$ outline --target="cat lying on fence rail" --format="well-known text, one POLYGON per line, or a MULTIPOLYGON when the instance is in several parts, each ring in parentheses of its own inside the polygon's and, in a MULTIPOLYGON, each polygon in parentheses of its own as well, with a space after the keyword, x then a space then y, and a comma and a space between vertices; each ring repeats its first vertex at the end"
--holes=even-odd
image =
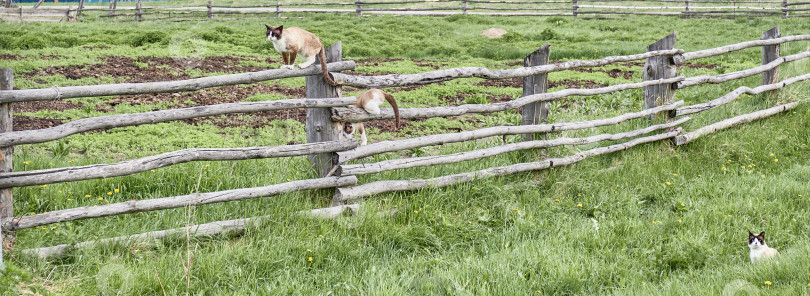
MULTIPOLYGON (((370 89, 358 95, 357 96, 357 100, 354 106, 357 107, 362 108, 371 114, 380 114, 380 105, 387 101, 392 105, 394 111, 396 123, 396 128, 399 129, 400 125, 400 119, 398 107, 396 102, 392 96, 379 89, 370 89)), ((348 139, 353 136, 355 129, 360 130, 361 140, 361 145, 367 145, 367 138, 364 126, 362 122, 354 123, 344 122, 340 122, 342 138, 348 139)))

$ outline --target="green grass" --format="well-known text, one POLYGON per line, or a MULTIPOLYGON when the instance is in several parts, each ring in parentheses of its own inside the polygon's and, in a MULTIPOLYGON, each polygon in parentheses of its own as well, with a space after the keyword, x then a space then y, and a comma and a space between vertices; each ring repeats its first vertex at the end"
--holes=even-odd
MULTIPOLYGON (((244 233, 187 240, 179 239, 74 250, 64 259, 42 261, 13 252, 4 256, 11 264, 6 278, 20 279, 9 288, 71 295, 106 294, 105 284, 133 283, 128 295, 181 294, 187 290, 183 264, 189 243, 194 256, 189 291, 196 295, 242 294, 501 295, 530 294, 563 295, 718 295, 746 281, 761 295, 810 295, 808 211, 810 204, 810 120, 810 107, 803 103, 793 111, 707 136, 680 148, 659 142, 545 171, 489 179, 443 188, 377 195, 366 199, 363 213, 334 220, 307 219, 294 212, 327 206, 331 195, 327 190, 299 192, 268 198, 70 222, 19 231, 16 250, 132 234, 221 220, 270 215, 260 226, 248 228, 244 233), (760 265, 749 264, 746 231, 767 231, 767 242, 783 254, 779 259, 760 265), (376 213, 395 209, 396 214, 380 217, 376 213)), ((519 60, 545 42, 551 42, 551 60, 588 59, 643 52, 647 44, 678 30, 678 47, 691 51, 755 39, 773 25, 780 25, 784 36, 806 33, 810 25, 804 20, 692 20, 649 18, 622 21, 549 18, 496 18, 457 16, 443 18, 393 17, 360 18, 320 15, 284 21, 285 26, 299 26, 318 34, 327 45, 341 40, 347 60, 379 57, 436 60, 442 67, 479 66, 497 69, 519 60), (510 41, 490 40, 477 34, 493 26, 511 31, 510 41)), ((173 36, 197 34, 209 56, 279 57, 263 37, 262 22, 234 22, 117 24, 88 21, 83 23, 5 23, 0 28, 0 50, 27 57, 22 60, 0 60, 0 65, 21 73, 48 67, 97 63, 100 56, 170 57, 173 36), (109 49, 82 50, 89 45, 104 45, 109 49), (40 56, 57 54, 62 58, 45 60, 40 56)), ((27 214, 118 202, 258 186, 315 177, 304 157, 284 159, 186 163, 129 176, 14 189, 16 214, 27 214)), ((193 147, 229 147, 283 145, 291 141, 305 142, 302 123, 276 120, 261 128, 228 128, 172 122, 73 135, 56 142, 15 147, 15 171, 113 162, 193 147)), ((609 117, 643 108, 641 89, 572 99, 578 102, 553 102, 549 122, 566 122, 609 117)), ((520 96, 520 89, 476 85, 482 79, 464 79, 408 90, 390 89, 405 108, 453 105, 440 98, 471 93, 470 103, 483 102, 480 94, 520 96)), ((417 121, 397 133, 370 133, 370 142, 521 122, 514 112, 417 121)), ((689 130, 733 116, 808 97, 810 84, 793 84, 774 98, 764 95, 742 97, 727 106, 696 115, 684 127, 689 130)), ((511 153, 501 156, 451 165, 401 170, 360 177, 361 184, 377 180, 427 178, 537 160, 532 153, 511 153)), ((120 104, 110 113, 91 108, 108 98, 71 99, 86 106, 78 110, 33 112, 18 115, 72 119, 168 108, 160 104, 120 104)), ((760 49, 750 49, 695 62, 721 65, 713 69, 679 68, 679 75, 721 74, 760 65, 760 49)), ((722 84, 678 89, 675 99, 694 104, 719 97, 737 87, 759 85, 759 76, 722 84)), ((500 138, 378 155, 365 162, 416 155, 445 154, 500 145, 500 138)), ((113 76, 73 80, 59 75, 15 79, 15 86, 22 88, 112 83, 113 76)), ((549 74, 550 81, 589 80, 608 85, 630 82, 598 72, 563 71, 549 74)), ((411 61, 395 61, 356 69, 360 72, 418 73, 432 69, 411 61)), ((642 128, 649 122, 638 120, 615 126, 559 133, 552 137, 574 137, 642 128)), ((547 149, 548 156, 560 157, 609 143, 547 149)), ((809 72, 810 66, 806 60, 781 67, 782 78, 809 72)), ((808 49, 807 41, 783 45, 782 56, 808 49)), ((304 87, 302 77, 267 83, 290 87, 304 87)), ((609 66, 598 69, 634 70, 633 81, 639 81, 641 67, 609 66)), ((260 94, 245 100, 253 101, 284 99, 279 94, 260 94)), ((212 75, 191 68, 191 76, 212 75)))

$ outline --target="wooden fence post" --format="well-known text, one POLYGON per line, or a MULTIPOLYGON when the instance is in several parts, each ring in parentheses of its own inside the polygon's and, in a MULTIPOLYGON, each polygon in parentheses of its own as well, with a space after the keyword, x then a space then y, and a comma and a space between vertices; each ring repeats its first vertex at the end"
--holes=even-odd
POLYGON ((685 13, 684 11, 685 18, 690 18, 690 8, 689 6, 690 2, 689 0, 685 0, 685 13))
POLYGON ((136 4, 136 21, 140 22, 142 19, 142 15, 141 17, 142 11, 142 4, 141 0, 138 0, 136 4))
MULTIPOLYGON (((547 120, 549 109, 548 102, 535 102, 522 106, 522 125, 536 125, 547 120)), ((523 78, 523 97, 535 94, 546 93, 548 88, 548 77, 547 73, 528 76, 523 78)), ((536 50, 524 58, 524 67, 528 67, 544 65, 548 64, 549 60, 549 53, 550 43, 546 43, 536 50)), ((524 140, 534 140, 534 134, 524 134, 524 140)))
POLYGON ((572 0, 572 13, 574 18, 576 18, 578 14, 578 0, 572 0))
POLYGON ((464 15, 468 14, 467 13, 468 0, 463 0, 462 10, 464 15))
POLYGON ((356 0, 356 14, 357 16, 361 16, 362 15, 362 11, 361 0, 356 0))
POLYGON ((77 15, 76 15, 77 17, 81 16, 82 11, 84 7, 84 4, 85 0, 80 0, 78 9, 77 10, 77 15))
POLYGON ((43 0, 38 0, 36 4, 35 4, 33 8, 36 9, 45 1, 43 0))
POLYGON ((789 11, 788 10, 788 4, 789 0, 783 0, 782 5, 783 18, 787 18, 788 16, 789 11))
POLYGON ((212 20, 213 15, 212 10, 212 1, 208 1, 207 6, 207 16, 208 20, 212 20))
POLYGON ((13 6, 13 0, 6 0, 5 3, 5 8, 12 8, 13 6))
POLYGON ((277 1, 276 8, 276 14, 277 18, 281 18, 281 12, 280 8, 281 6, 281 2, 279 1, 277 1))
MULTIPOLYGON (((656 80, 676 77, 676 68, 672 56, 654 56, 646 59, 643 71, 643 81, 656 80)), ((673 84, 659 84, 661 85, 646 86, 644 89, 644 95, 645 105, 647 109, 663 105, 673 104, 674 92, 673 84)), ((648 52, 662 50, 675 49, 676 33, 673 33, 646 47, 648 52)), ((652 119, 658 116, 663 116, 668 121, 671 117, 666 111, 650 117, 652 119)))
MULTIPOLYGON (((307 143, 339 140, 340 130, 331 120, 331 108, 306 108, 306 125, 307 143)), ((339 87, 329 85, 324 79, 322 74, 316 74, 306 77, 306 98, 333 98, 340 97, 341 92, 339 87)), ((326 176, 336 164, 337 159, 333 153, 321 153, 319 154, 308 155, 309 160, 313 167, 320 176, 326 176)), ((342 43, 339 41, 324 50, 327 58, 327 63, 337 62, 342 60, 342 43)), ((319 59, 314 63, 319 65, 319 59)))
POLYGON ((109 2, 108 15, 109 16, 110 16, 114 14, 115 10, 116 2, 118 0, 112 0, 109 2))
MULTIPOLYGON (((778 59, 780 55, 780 44, 773 45, 762 46, 762 64, 764 65, 778 59)), ((778 83, 779 79, 779 67, 777 67, 762 73, 762 85, 778 83)), ((782 36, 778 25, 776 27, 764 32, 761 38, 762 40, 778 38, 782 36)), ((778 90, 772 90, 769 95, 775 96, 778 92, 778 90)))
MULTIPOLYGON (((0 220, 13 217, 13 202, 12 188, 0 188, 0 220)), ((2 103, 0 106, 0 133, 13 132, 13 127, 11 103, 2 103)), ((13 172, 13 146, 7 147, 0 147, 0 172, 13 172)), ((0 90, 13 90, 13 71, 9 68, 2 68, 0 71, 0 90)), ((0 242, 0 253, 5 249, 9 249, 13 246, 14 240, 14 232, 2 232, 0 242)))

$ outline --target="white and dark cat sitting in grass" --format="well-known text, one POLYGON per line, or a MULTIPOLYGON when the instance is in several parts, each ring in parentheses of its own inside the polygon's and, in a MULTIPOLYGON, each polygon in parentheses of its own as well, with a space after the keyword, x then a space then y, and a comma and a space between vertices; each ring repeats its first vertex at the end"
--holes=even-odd
POLYGON ((765 259, 771 258, 779 255, 778 251, 775 249, 767 246, 764 240, 764 231, 757 235, 754 234, 749 231, 748 245, 750 249, 750 258, 753 263, 755 263, 765 259))

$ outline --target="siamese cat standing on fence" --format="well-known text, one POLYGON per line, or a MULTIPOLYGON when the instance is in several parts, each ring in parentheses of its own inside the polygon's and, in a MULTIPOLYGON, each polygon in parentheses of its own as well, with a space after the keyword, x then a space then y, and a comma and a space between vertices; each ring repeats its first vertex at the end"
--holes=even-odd
POLYGON ((767 246, 764 240, 764 231, 757 235, 755 235, 749 231, 748 245, 750 249, 750 258, 752 263, 756 263, 764 259, 767 259, 779 255, 778 251, 775 249, 767 246))
MULTIPOLYGON (((357 107, 362 108, 368 113, 376 115, 380 114, 380 105, 387 101, 392 105, 394 111, 396 123, 396 128, 399 129, 400 125, 400 118, 397 103, 391 95, 379 89, 370 89, 356 96, 357 100, 354 106, 357 107)), ((361 145, 367 145, 367 138, 364 126, 362 122, 354 123, 342 122, 342 136, 347 139, 352 137, 356 129, 359 130, 361 137, 361 145)))
POLYGON ((326 58, 323 44, 317 36, 309 32, 297 27, 284 28, 283 26, 273 27, 266 25, 266 38, 271 41, 275 49, 282 54, 284 65, 279 68, 288 69, 292 69, 297 55, 305 56, 306 61, 298 65, 302 69, 314 64, 317 55, 319 58, 324 78, 330 85, 335 86, 336 84, 331 78, 328 73, 326 63, 326 58))

